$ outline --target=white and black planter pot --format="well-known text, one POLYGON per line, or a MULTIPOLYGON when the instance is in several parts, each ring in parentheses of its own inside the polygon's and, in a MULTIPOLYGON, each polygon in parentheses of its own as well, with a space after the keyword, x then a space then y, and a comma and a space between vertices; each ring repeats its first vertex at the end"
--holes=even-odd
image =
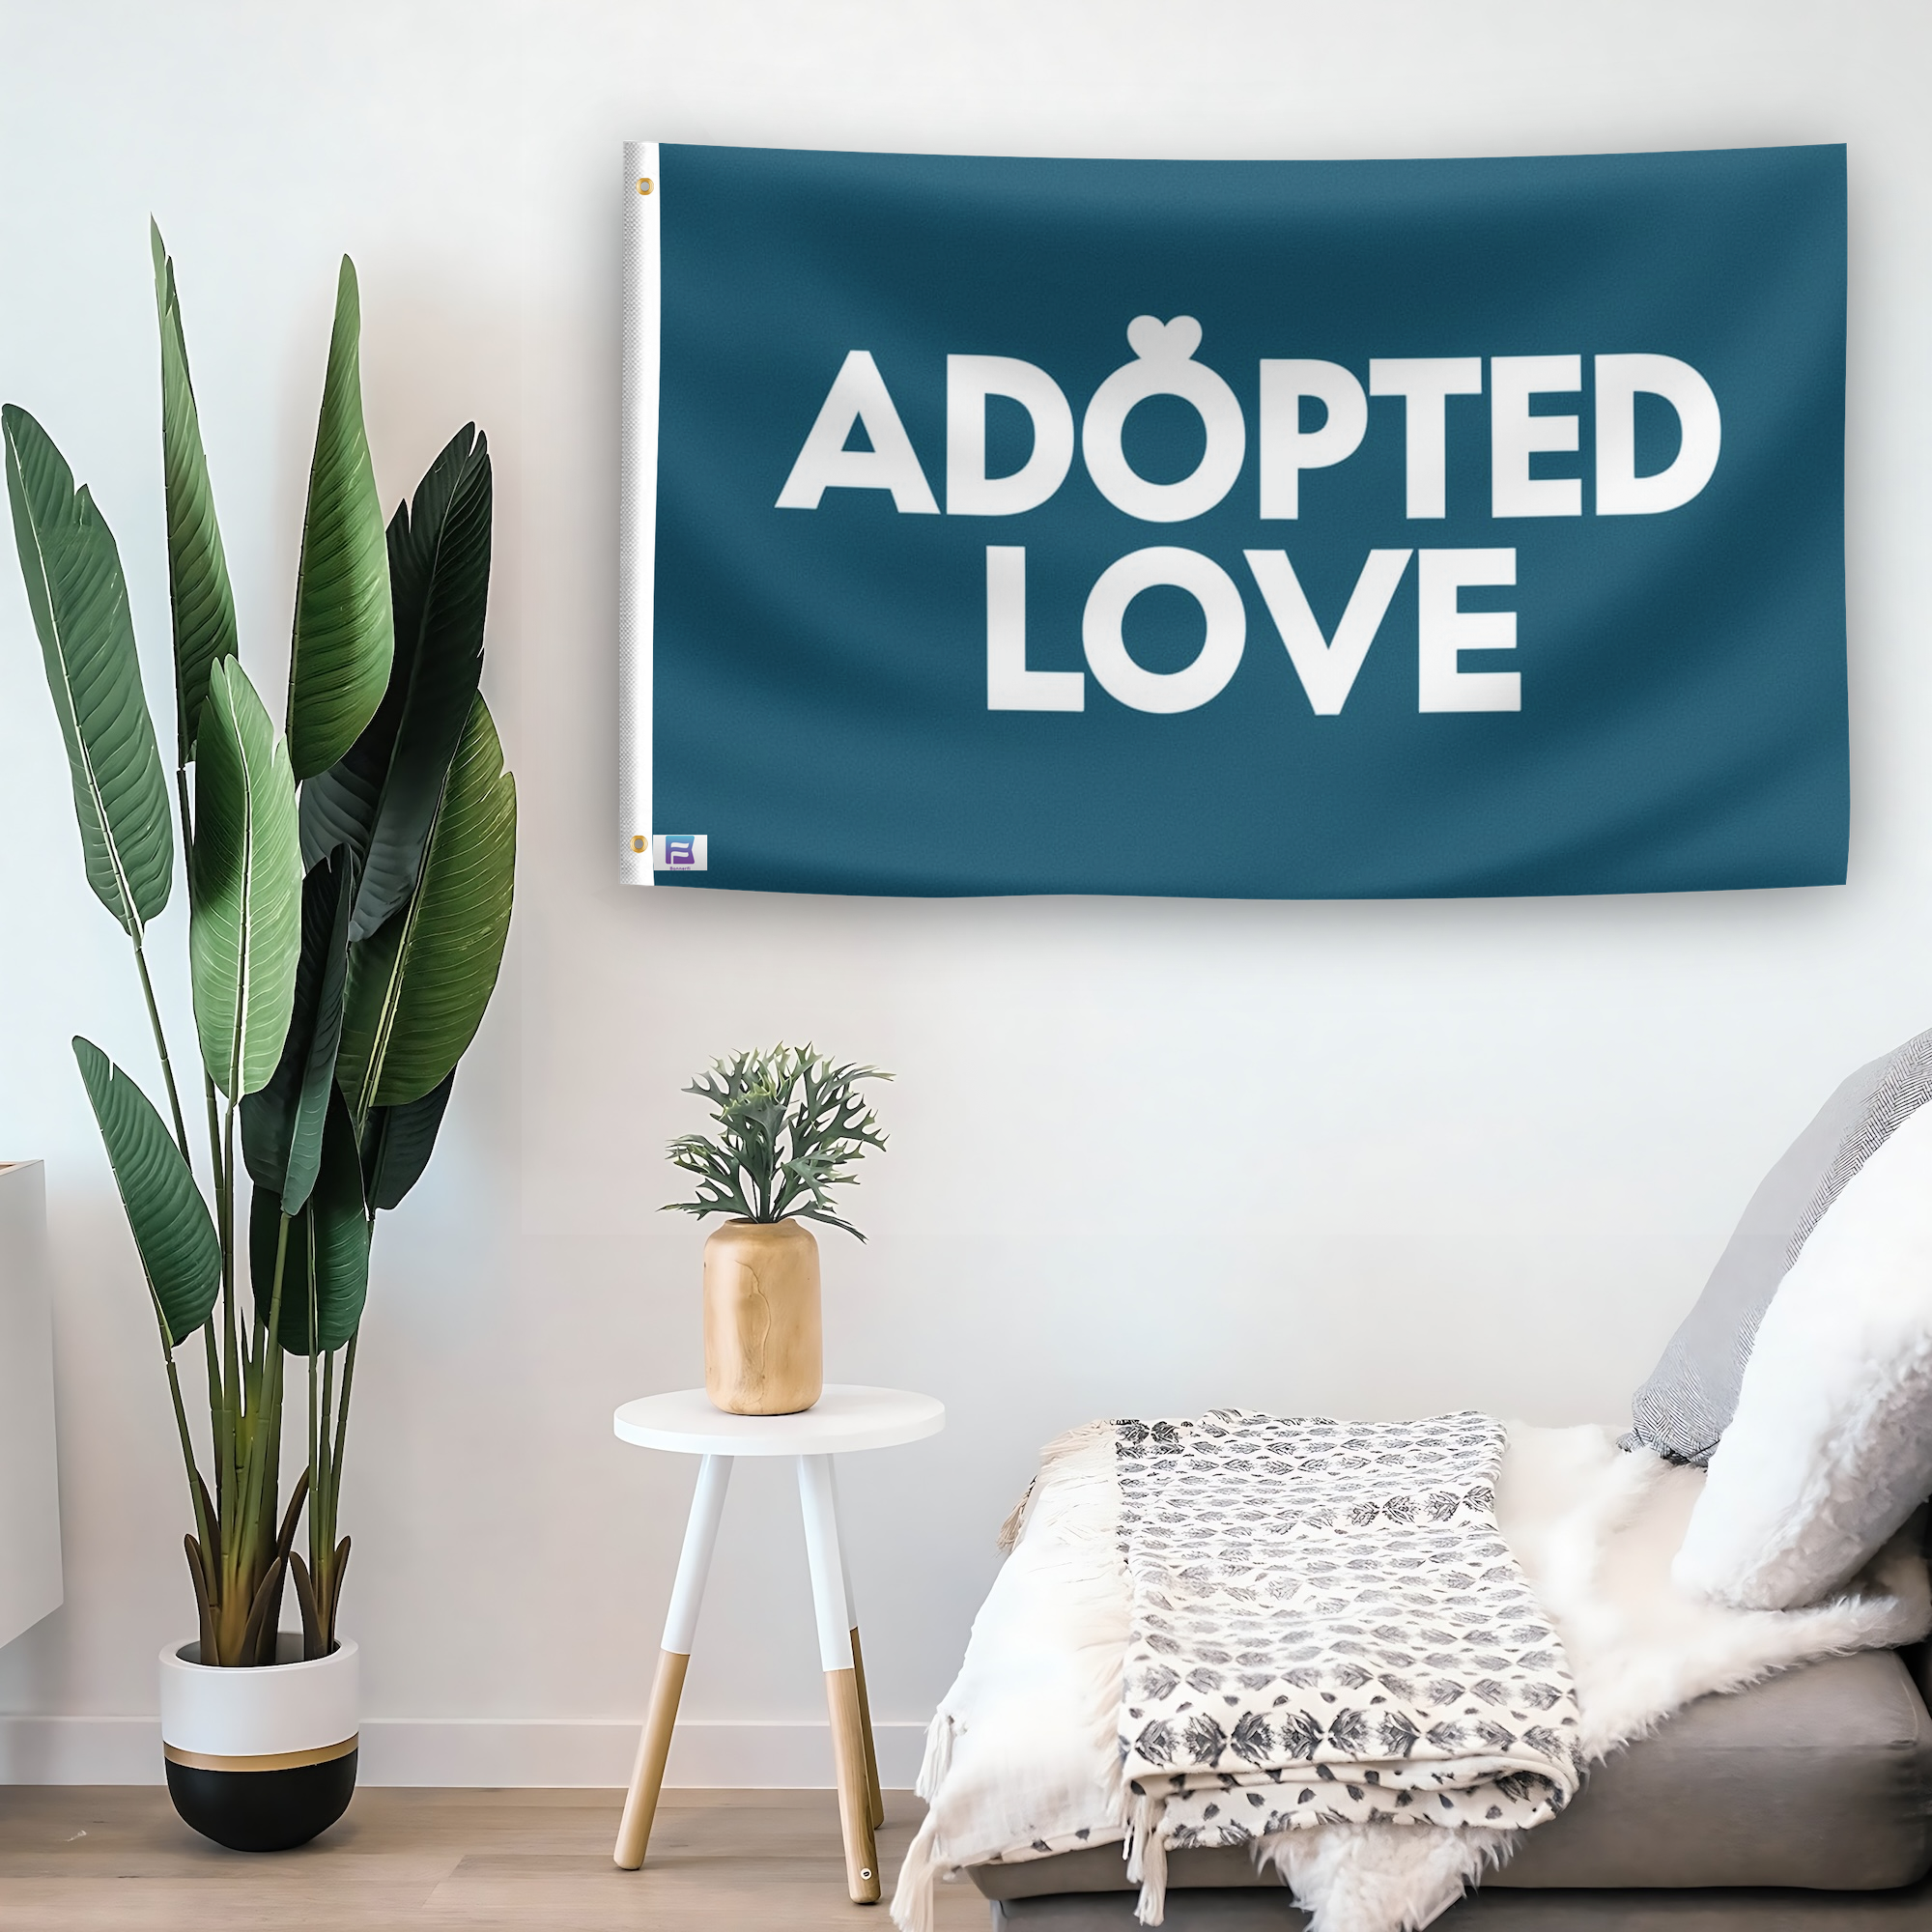
POLYGON ((245 1852, 278 1851, 306 1843, 342 1817, 355 1788, 357 1760, 358 1650, 346 1639, 327 1658, 302 1662, 300 1634, 283 1632, 277 1639, 277 1663, 254 1668, 203 1666, 198 1642, 160 1653, 161 1718, 167 1782, 177 1812, 191 1828, 225 1847, 245 1852))

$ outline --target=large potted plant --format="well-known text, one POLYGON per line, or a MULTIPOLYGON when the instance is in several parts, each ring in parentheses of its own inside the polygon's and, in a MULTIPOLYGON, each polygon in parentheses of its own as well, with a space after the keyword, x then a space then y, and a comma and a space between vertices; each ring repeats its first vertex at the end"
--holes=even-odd
POLYGON ((189 373, 174 272, 156 230, 152 242, 160 341, 165 533, 172 615, 177 754, 172 800, 144 690, 117 545, 104 520, 39 422, 13 404, 0 411, 8 491, 23 579, 66 750, 89 883, 128 935, 156 1053, 166 1118, 138 1082, 84 1037, 73 1044, 147 1281, 185 1477, 192 1527, 184 1538, 199 1635, 161 1656, 166 1778, 183 1818, 224 1845, 265 1851, 305 1841, 339 1817, 354 1788, 356 1757, 356 1646, 337 1633, 350 1539, 337 1533, 340 1484, 373 1228, 419 1178, 501 964, 514 887, 515 790, 479 683, 490 559, 492 489, 487 443, 469 425, 454 438, 384 530, 362 418, 357 278, 343 258, 303 524, 283 733, 278 734, 239 658, 237 621, 189 373), (188 951, 202 1094, 183 1098, 145 950, 172 894, 175 813, 187 861, 188 951), (282 1497, 282 1406, 291 1355, 307 1384, 306 1464, 282 1497), (281 1632, 280 1609, 292 1590, 301 1629, 281 1632), (189 1120, 206 1123, 200 1179, 189 1120))
POLYGON ((815 1237, 802 1223, 811 1219, 865 1238, 861 1231, 833 1211, 831 1189, 852 1183, 865 1151, 887 1146, 871 1111, 857 1091, 861 1081, 893 1077, 869 1066, 837 1065, 810 1047, 779 1046, 719 1060, 685 1090, 707 1101, 718 1132, 679 1136, 668 1147, 672 1164, 696 1179, 694 1200, 667 1204, 667 1211, 729 1217, 706 1240, 703 1256, 703 1323, 707 1393, 725 1412, 759 1415, 798 1412, 815 1405, 824 1387, 819 1257, 815 1237))

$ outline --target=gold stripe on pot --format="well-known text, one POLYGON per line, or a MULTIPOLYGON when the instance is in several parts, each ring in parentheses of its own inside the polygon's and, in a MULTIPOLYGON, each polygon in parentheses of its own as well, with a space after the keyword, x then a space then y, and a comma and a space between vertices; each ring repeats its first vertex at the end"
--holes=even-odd
POLYGON ((167 1761, 189 1768, 220 1772, 256 1773, 294 1769, 329 1762, 347 1755, 357 1748, 358 1737, 353 1733, 348 1739, 331 1745, 286 1752, 246 1755, 198 1752, 164 1744, 164 1756, 167 1761))

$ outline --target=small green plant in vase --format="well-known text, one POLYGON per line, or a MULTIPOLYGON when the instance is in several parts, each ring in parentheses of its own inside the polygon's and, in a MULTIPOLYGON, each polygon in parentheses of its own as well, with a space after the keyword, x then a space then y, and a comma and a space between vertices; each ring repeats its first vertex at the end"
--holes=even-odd
POLYGON ((823 1353, 817 1240, 802 1223, 810 1219, 866 1238, 858 1228, 834 1211, 832 1190, 852 1184, 865 1152, 887 1145, 859 1083, 893 1077, 869 1065, 836 1065, 811 1046, 780 1045, 721 1059, 684 1090, 707 1102, 717 1131, 680 1135, 668 1145, 671 1164, 696 1179, 695 1199, 667 1204, 667 1210, 729 1217, 706 1241, 703 1267, 706 1387, 713 1404, 731 1414, 783 1414, 810 1408, 823 1390, 823 1353))

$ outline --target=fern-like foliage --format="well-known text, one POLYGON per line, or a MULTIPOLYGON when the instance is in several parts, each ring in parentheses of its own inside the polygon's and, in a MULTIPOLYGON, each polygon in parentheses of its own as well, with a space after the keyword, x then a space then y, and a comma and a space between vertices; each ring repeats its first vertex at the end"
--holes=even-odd
POLYGON ((714 1134, 685 1134, 669 1142, 668 1154, 673 1166, 696 1178, 695 1199, 666 1204, 666 1209, 700 1216, 717 1213, 766 1224, 795 1216, 837 1227, 864 1240, 861 1231, 833 1211, 830 1189, 856 1181, 856 1166, 867 1149, 884 1150, 887 1141, 857 1085, 864 1080, 891 1080, 892 1074, 855 1064, 836 1065, 810 1044, 792 1048, 781 1043, 770 1049, 749 1049, 716 1061, 685 1090, 706 1101, 718 1128, 714 1134))

